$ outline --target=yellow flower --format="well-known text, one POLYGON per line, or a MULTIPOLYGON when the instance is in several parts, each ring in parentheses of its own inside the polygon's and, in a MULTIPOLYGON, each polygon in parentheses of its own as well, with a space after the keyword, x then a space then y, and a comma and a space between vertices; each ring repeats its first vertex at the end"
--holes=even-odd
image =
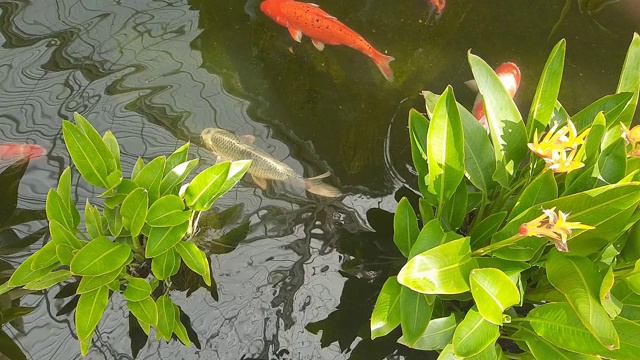
POLYGON ((554 153, 551 158, 543 158, 550 166, 548 167, 555 172, 553 173, 568 173, 572 171, 580 168, 584 166, 584 163, 574 160, 576 154, 576 150, 574 148, 569 154, 565 151, 558 153, 554 153))
POLYGON ((570 222, 566 220, 569 214, 561 211, 555 213, 555 207, 550 209, 542 209, 543 214, 530 222, 524 223, 520 226, 519 233, 520 236, 527 236, 546 237, 553 241, 556 247, 559 251, 568 252, 567 241, 574 229, 578 229, 587 230, 594 229, 594 227, 576 222, 570 222))
POLYGON ((574 160, 577 148, 584 143, 586 137, 591 129, 584 130, 579 136, 573 122, 568 118, 567 124, 558 130, 558 125, 556 122, 542 139, 538 140, 537 129, 534 135, 533 143, 528 144, 530 150, 545 160, 550 166, 548 167, 557 173, 568 173, 585 165, 580 162, 574 160), (568 150, 571 153, 567 154, 568 150))
POLYGON ((622 133, 622 137, 630 144, 635 145, 640 142, 640 125, 634 127, 630 129, 629 129, 621 122, 622 133))
POLYGON ((584 143, 586 137, 590 131, 590 128, 584 131, 578 137, 577 131, 573 122, 568 118, 566 127, 569 135, 561 137, 562 143, 566 148, 575 149, 584 143))

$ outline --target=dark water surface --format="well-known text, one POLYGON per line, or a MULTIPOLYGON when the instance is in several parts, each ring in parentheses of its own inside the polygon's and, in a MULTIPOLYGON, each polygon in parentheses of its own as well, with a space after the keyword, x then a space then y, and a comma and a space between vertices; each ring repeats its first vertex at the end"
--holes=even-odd
MULTIPOLYGON (((0 3, 0 142, 34 142, 50 150, 48 157, 31 162, 19 186, 18 209, 43 210, 47 192, 69 161, 61 136, 61 120, 79 111, 101 132, 111 130, 121 143, 123 170, 127 176, 138 156, 148 158, 169 153, 210 126, 256 136, 258 145, 308 177, 331 170, 331 182, 347 193, 346 198, 332 201, 260 190, 246 181, 216 203, 222 209, 241 203, 241 211, 230 227, 247 222, 246 239, 231 253, 210 257, 219 295, 218 303, 202 288, 187 298, 184 292, 173 291, 171 297, 189 316, 202 348, 187 348, 176 342, 148 341, 137 357, 143 359, 332 359, 363 358, 363 348, 375 352, 380 343, 372 344, 356 336, 375 298, 365 282, 347 281, 339 271, 348 257, 337 251, 389 237, 382 230, 374 240, 365 213, 370 208, 395 209, 394 192, 405 182, 413 188, 406 124, 408 108, 424 108, 420 90, 440 91, 452 83, 459 101, 471 107, 475 94, 461 85, 471 77, 465 54, 470 48, 493 66, 514 60, 522 70, 522 84, 515 100, 525 115, 550 48, 563 36, 569 44, 560 101, 571 114, 601 96, 614 92, 632 32, 640 30, 640 3, 636 0, 620 0, 591 15, 580 12, 574 0, 567 16, 553 31, 565 1, 477 1, 449 0, 442 18, 427 20, 429 9, 425 0, 380 1, 360 0, 317 2, 326 10, 363 35, 379 50, 394 57, 395 82, 388 83, 369 59, 350 48, 329 46, 319 53, 305 37, 301 45, 292 41, 286 30, 261 14, 258 0, 125 1, 17 0, 0 3), (354 319, 334 317, 324 325, 306 325, 326 319, 339 306, 354 319), (353 355, 340 351, 363 343, 353 355), (311 333, 323 329, 325 337, 311 333)), ((28 359, 62 359, 81 358, 71 315, 56 315, 69 299, 55 299, 59 286, 42 295, 28 295, 21 305, 39 307, 24 318, 23 326, 3 328, 23 349, 28 359)), ((121 295, 114 295, 96 333, 88 359, 132 359, 126 307, 121 295)), ((100 193, 74 174, 77 204, 100 193)), ((14 227, 21 237, 47 225, 41 219, 14 227)), ((16 264, 43 244, 40 240, 24 251, 0 257, 16 264)), ((203 167, 215 161, 208 151, 193 145, 192 156, 202 158, 203 167)), ((207 232, 211 238, 219 237, 224 230, 207 232)))

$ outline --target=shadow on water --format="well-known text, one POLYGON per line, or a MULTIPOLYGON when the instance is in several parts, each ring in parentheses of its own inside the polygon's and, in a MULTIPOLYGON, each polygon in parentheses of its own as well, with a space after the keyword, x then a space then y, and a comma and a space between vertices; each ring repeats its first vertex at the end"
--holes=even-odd
MULTIPOLYGON (((0 141, 36 142, 49 150, 48 157, 36 163, 9 168, 2 175, 0 212, 4 212, 0 242, 0 280, 47 238, 42 209, 48 188, 55 186, 62 167, 70 162, 62 141, 59 121, 77 111, 83 113, 101 133, 110 129, 120 141, 124 173, 128 175, 138 156, 149 158, 168 153, 211 126, 257 136, 256 144, 307 176, 332 170, 331 182, 340 186, 348 196, 333 201, 270 190, 264 192, 245 181, 217 202, 215 211, 203 217, 197 243, 209 251, 216 285, 208 289, 185 268, 172 284, 172 299, 179 305, 196 349, 147 339, 128 315, 123 298, 114 294, 96 333, 90 359, 206 358, 211 359, 377 359, 392 354, 406 358, 426 357, 395 343, 395 334, 373 341, 369 340, 369 315, 384 279, 398 270, 400 257, 392 243, 390 210, 396 205, 392 195, 404 183, 410 187, 415 181, 405 127, 408 108, 423 108, 420 90, 439 92, 451 82, 460 101, 470 107, 475 95, 462 86, 471 76, 465 57, 470 48, 494 66, 508 60, 517 62, 523 73, 522 87, 515 100, 525 114, 548 52, 560 37, 568 38, 567 66, 560 97, 570 113, 603 95, 613 92, 632 30, 640 28, 640 7, 632 0, 623 0, 584 14, 574 3, 560 23, 563 3, 549 0, 522 3, 450 1, 441 17, 428 19, 430 9, 424 0, 389 2, 367 0, 319 1, 323 8, 360 33, 378 49, 394 57, 395 83, 387 82, 368 58, 349 48, 329 46, 319 53, 306 38, 301 45, 259 11, 259 0, 179 1, 0 1, 0 141)), ((10 299, 11 306, 36 307, 33 312, 3 328, 7 336, 31 358, 80 358, 71 315, 77 302, 74 282, 36 294, 20 294, 20 298, 10 299)), ((100 192, 74 176, 75 201, 80 205, 100 192)), ((203 167, 214 162, 211 153, 194 146, 190 157, 199 157, 203 167)), ((412 193, 405 188, 395 197, 412 193)))

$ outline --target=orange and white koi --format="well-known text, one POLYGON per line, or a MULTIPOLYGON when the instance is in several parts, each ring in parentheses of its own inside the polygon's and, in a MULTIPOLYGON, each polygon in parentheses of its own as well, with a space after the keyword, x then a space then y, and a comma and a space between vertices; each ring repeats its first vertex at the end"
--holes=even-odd
POLYGON ((290 34, 295 41, 300 42, 303 35, 310 37, 314 46, 321 52, 325 45, 345 45, 361 52, 371 58, 388 81, 393 81, 393 72, 389 65, 394 58, 383 54, 377 50, 360 35, 338 20, 321 9, 315 4, 299 2, 292 0, 265 0, 260 7, 263 12, 277 23, 288 28, 290 34))
POLYGON ((11 143, 7 143, 3 144, 0 144, 0 160, 20 160, 25 158, 29 159, 33 159, 41 157, 47 155, 47 150, 42 147, 38 145, 33 144, 11 143))
MULTIPOLYGON (((521 74, 517 65, 511 62, 507 62, 499 66, 495 71, 511 98, 513 98, 518 90, 521 78, 521 74)), ((479 92, 476 97, 472 111, 472 113, 485 129, 489 129, 481 94, 479 92)), ((473 80, 466 83, 469 87, 477 91, 477 84, 473 80)))
POLYGON ((446 0, 428 0, 428 2, 432 8, 431 13, 431 15, 434 11, 437 17, 438 17, 442 15, 446 6, 446 0))

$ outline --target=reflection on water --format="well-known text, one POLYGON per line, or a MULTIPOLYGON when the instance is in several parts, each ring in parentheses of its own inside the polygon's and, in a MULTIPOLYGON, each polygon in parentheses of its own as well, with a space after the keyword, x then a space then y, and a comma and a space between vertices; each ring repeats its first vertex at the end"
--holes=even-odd
MULTIPOLYGON (((358 301, 349 289, 341 298, 343 287, 359 289, 338 272, 344 262, 377 261, 379 253, 366 251, 368 223, 363 214, 370 208, 394 209, 395 200, 390 196, 404 181, 413 182, 405 119, 409 108, 423 106, 418 94, 425 89, 438 92, 452 82, 459 100, 470 106, 475 95, 461 86, 470 76, 465 55, 469 48, 495 65, 509 60, 517 62, 523 73, 523 84, 515 100, 525 112, 549 49, 559 37, 567 37, 569 48, 561 99, 571 113, 597 97, 613 92, 632 30, 640 28, 635 0, 622 0, 593 15, 610 33, 603 32, 574 6, 549 43, 545 42, 563 6, 554 0, 544 0, 518 5, 450 0, 438 21, 427 22, 429 8, 424 0, 389 2, 361 0, 343 2, 321 1, 321 6, 360 33, 377 48, 397 58, 392 64, 397 80, 389 84, 367 58, 345 47, 329 47, 320 53, 308 42, 294 44, 286 30, 259 13, 259 0, 173 1, 143 0, 0 1, 0 142, 36 143, 49 150, 47 157, 30 163, 18 188, 17 208, 34 214, 42 211, 46 194, 69 161, 61 136, 61 120, 76 111, 86 116, 101 133, 110 129, 121 142, 123 169, 127 175, 139 155, 149 158, 169 153, 210 126, 256 136, 256 144, 302 174, 331 172, 347 196, 339 201, 262 191, 245 181, 216 203, 218 211, 240 204, 240 213, 221 228, 206 231, 213 245, 236 246, 235 250, 211 257, 220 300, 216 303, 206 290, 173 292, 171 296, 190 318, 202 348, 186 348, 176 342, 130 343, 126 308, 121 295, 114 295, 96 333, 89 359, 131 358, 131 347, 141 348, 138 358, 269 359, 338 359, 352 356, 340 353, 364 336, 357 329, 340 343, 328 333, 313 335, 304 326, 328 318, 340 302, 358 301), (361 246, 351 255, 342 255, 335 246, 348 254, 349 240, 361 246), (230 232, 237 227, 243 240, 235 245, 230 232)), ((42 295, 28 295, 22 305, 39 307, 24 318, 24 327, 3 327, 31 359, 80 357, 67 298, 56 298, 60 286, 42 295)), ((79 205, 98 192, 74 175, 75 199, 79 205)), ((33 221, 13 228, 21 238, 45 226, 44 221, 33 221)), ((202 158, 202 167, 214 162, 212 154, 194 145, 191 156, 202 158)), ((365 266, 351 275, 368 279, 379 273, 365 266)), ((14 266, 29 252, 22 252, 7 259, 14 266)), ((372 350, 381 344, 361 341, 372 350)), ((28 250, 34 251, 43 244, 37 241, 28 250)))

